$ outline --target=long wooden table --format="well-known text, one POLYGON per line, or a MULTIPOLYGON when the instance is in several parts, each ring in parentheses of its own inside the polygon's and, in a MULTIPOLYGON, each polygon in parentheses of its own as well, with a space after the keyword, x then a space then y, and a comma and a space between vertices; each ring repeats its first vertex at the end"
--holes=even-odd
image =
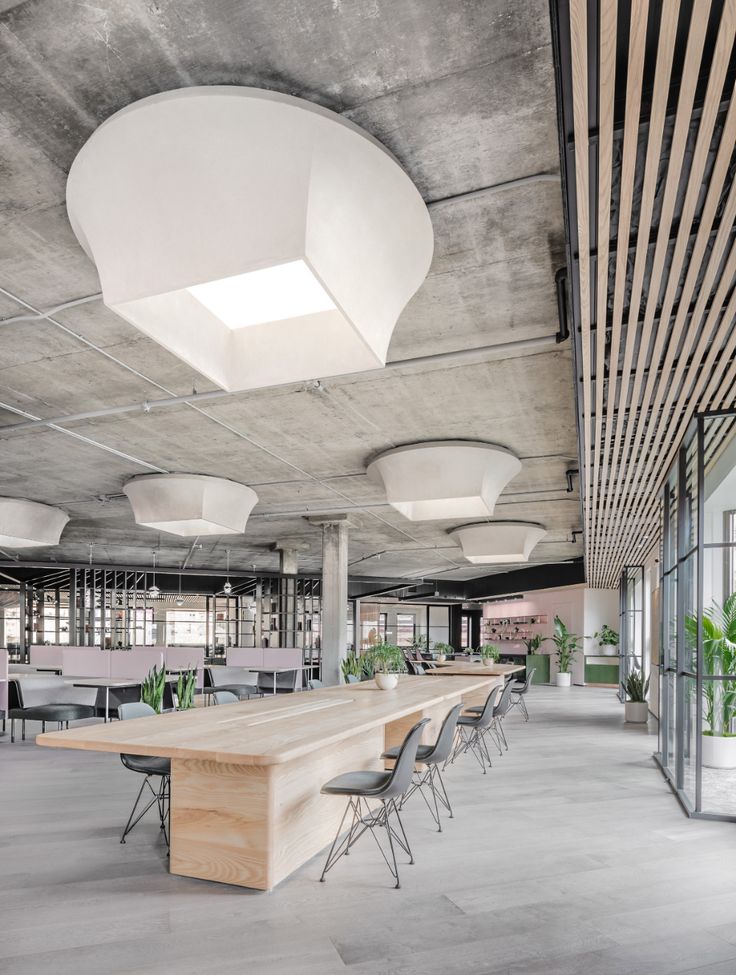
POLYGON ((438 661, 433 663, 431 668, 426 673, 435 676, 483 676, 488 675, 500 677, 505 677, 525 670, 525 665, 501 664, 486 665, 481 663, 447 661, 442 663, 438 661))
POLYGON ((171 758, 170 869, 174 874, 269 890, 331 842, 344 808, 344 800, 319 794, 322 784, 337 774, 354 769, 380 769, 383 749, 400 743, 409 728, 423 717, 431 718, 423 740, 433 741, 448 710, 457 703, 479 703, 502 678, 478 671, 472 675, 426 678, 403 676, 395 690, 381 692, 373 681, 100 725, 89 725, 38 736, 36 742, 43 746, 167 757, 171 758))

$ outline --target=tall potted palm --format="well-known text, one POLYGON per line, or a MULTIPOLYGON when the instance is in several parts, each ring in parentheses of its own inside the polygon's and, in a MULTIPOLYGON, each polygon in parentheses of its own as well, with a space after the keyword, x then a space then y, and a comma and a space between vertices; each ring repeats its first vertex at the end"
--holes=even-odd
POLYGON ((555 684, 559 687, 571 687, 571 668, 575 654, 579 652, 581 638, 569 631, 565 623, 556 615, 554 619, 554 632, 551 639, 555 646, 555 655, 557 659, 558 671, 555 684))
MULTIPOLYGON (((703 646, 703 717, 708 726, 702 733, 702 761, 705 766, 716 768, 736 768, 736 733, 733 728, 736 717, 736 593, 732 593, 721 608, 715 601, 704 613, 702 620, 703 646), (707 680, 708 675, 726 679, 707 680)), ((693 651, 697 648, 698 621, 696 616, 690 615, 685 618, 685 627, 688 644, 693 651)))

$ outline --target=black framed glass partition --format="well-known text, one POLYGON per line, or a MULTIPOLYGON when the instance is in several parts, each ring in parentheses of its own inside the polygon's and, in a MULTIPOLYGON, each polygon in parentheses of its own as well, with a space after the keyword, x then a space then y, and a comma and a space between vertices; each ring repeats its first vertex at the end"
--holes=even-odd
POLYGON ((661 713, 658 761, 685 809, 693 816, 736 820, 736 410, 699 414, 688 429, 662 490, 662 632, 661 713))
POLYGON ((620 659, 619 698, 623 703, 626 699, 625 685, 628 677, 632 672, 641 671, 646 678, 647 664, 644 651, 645 644, 644 565, 624 566, 621 577, 619 593, 620 609, 619 627, 620 639, 620 659))

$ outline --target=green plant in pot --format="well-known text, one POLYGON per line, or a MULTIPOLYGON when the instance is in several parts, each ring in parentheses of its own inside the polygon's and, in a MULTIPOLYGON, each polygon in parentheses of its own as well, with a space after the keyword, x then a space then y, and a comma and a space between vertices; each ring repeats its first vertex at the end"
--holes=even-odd
MULTIPOLYGON (((703 614, 702 625, 703 686, 703 717, 708 726, 702 733, 702 760, 704 765, 715 768, 736 768, 736 733, 733 728, 736 717, 736 593, 732 593, 721 608, 715 601, 703 614), (728 679, 708 680, 708 676, 723 677, 728 679)), ((690 650, 694 653, 697 649, 698 627, 697 615, 688 615, 685 620, 685 633, 690 650)))
POLYGON ((478 652, 484 665, 491 666, 496 663, 497 663, 500 657, 500 649, 492 644, 485 644, 479 647, 478 652))
POLYGON ((615 655, 619 644, 619 633, 604 623, 599 630, 593 634, 593 638, 597 641, 601 655, 615 655))
POLYGON ((556 684, 560 687, 569 687, 571 683, 571 668, 575 656, 580 650, 581 638, 570 631, 558 615, 554 616, 554 632, 551 639, 555 646, 555 654, 559 671, 556 676, 556 684))
POLYGON ((435 642, 432 649, 437 661, 442 663, 446 661, 448 656, 454 652, 453 647, 447 643, 441 642, 435 642))
POLYGON ((646 723, 648 719, 648 711, 647 696, 649 688, 649 676, 645 679, 641 670, 638 666, 630 671, 623 683, 623 688, 627 699, 625 703, 625 722, 630 723, 646 723))
POLYGON ((362 678, 364 674, 364 659, 367 655, 360 656, 351 650, 342 661, 341 666, 343 680, 347 682, 348 677, 353 677, 362 678))
POLYGON ((540 653, 541 647, 547 638, 542 637, 540 634, 534 634, 533 636, 523 639, 523 642, 529 655, 540 653))
POLYGON ((196 667, 182 672, 178 676, 176 692, 177 706, 177 710, 187 710, 193 707, 194 694, 196 686, 197 671, 196 667))
POLYGON ((159 671, 155 665, 149 672, 147 676, 141 684, 141 701, 149 705, 157 713, 161 713, 163 702, 164 692, 166 681, 166 672, 164 667, 159 671))
POLYGON ((397 686, 399 674, 406 672, 406 664, 402 650, 397 646, 383 642, 373 647, 371 653, 374 677, 377 685, 381 690, 390 690, 397 686))

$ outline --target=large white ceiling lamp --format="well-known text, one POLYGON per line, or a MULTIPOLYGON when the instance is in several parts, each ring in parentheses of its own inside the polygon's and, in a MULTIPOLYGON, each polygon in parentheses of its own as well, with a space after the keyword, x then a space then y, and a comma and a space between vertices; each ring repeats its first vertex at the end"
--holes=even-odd
POLYGON ((180 536, 243 534, 248 518, 258 499, 256 492, 246 486, 230 480, 205 475, 183 474, 154 474, 135 477, 126 483, 123 489, 130 501, 137 524, 180 536))
POLYGON ((57 545, 64 527, 69 520, 69 516, 58 508, 40 503, 22 499, 0 498, 0 546, 15 549, 57 545))
POLYGON ((382 367, 397 318, 426 276, 432 259, 433 235, 428 212, 419 192, 391 154, 376 140, 348 120, 303 99, 252 88, 216 86, 187 88, 151 96, 116 113, 95 131, 74 160, 67 183, 67 206, 71 224, 84 250, 97 266, 105 304, 226 390, 247 389, 382 367))
POLYGON ((478 441, 447 440, 408 445, 389 450, 376 457, 368 466, 368 476, 383 483, 389 503, 409 519, 415 521, 492 515, 498 495, 521 469, 521 463, 511 452, 501 447, 478 441))
POLYGON ((543 527, 535 523, 516 521, 502 521, 473 524, 460 526, 449 533, 461 547, 465 558, 473 564, 499 564, 527 562, 531 552, 538 543, 547 533, 543 527))

